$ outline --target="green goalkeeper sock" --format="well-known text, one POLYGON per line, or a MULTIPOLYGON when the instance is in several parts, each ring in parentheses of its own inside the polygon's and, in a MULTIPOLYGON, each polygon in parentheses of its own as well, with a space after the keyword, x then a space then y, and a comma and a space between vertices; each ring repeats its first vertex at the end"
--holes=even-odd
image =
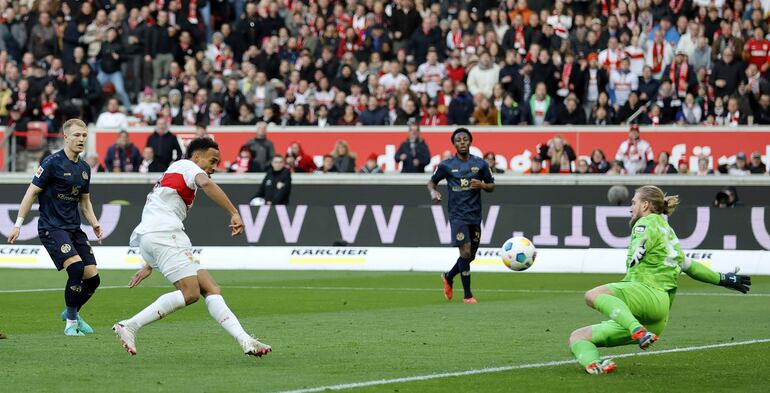
POLYGON ((628 306, 620 299, 614 296, 606 294, 602 294, 597 296, 594 302, 594 308, 618 323, 632 333, 642 326, 632 313, 628 306))
POLYGON ((591 363, 600 360, 599 352, 597 348, 592 342, 585 340, 578 340, 571 346, 571 350, 581 366, 585 367, 591 363))

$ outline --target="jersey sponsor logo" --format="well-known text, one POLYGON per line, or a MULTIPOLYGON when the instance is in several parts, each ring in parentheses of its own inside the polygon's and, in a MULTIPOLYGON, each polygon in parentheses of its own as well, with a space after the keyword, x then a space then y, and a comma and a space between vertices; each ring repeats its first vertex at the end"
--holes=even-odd
POLYGON ((44 169, 41 165, 37 170, 35 174, 35 177, 40 178, 42 175, 44 171, 44 169))
POLYGON ((195 197, 195 191, 189 188, 186 183, 182 174, 178 173, 165 173, 159 183, 161 187, 166 187, 175 190, 187 207, 191 206, 195 197))
POLYGON ((88 180, 89 178, 88 173, 85 171, 82 172, 82 177, 84 180, 88 180))
POLYGON ((70 194, 58 193, 57 194, 57 198, 64 201, 69 202, 75 202, 79 201, 80 188, 81 187, 76 185, 71 188, 70 194))
POLYGON ((64 254, 69 253, 71 250, 71 245, 67 244, 63 244, 60 248, 60 251, 64 254))
POLYGON ((462 178, 464 179, 460 179, 460 186, 463 188, 469 187, 470 183, 470 180, 468 179, 462 178))
POLYGON ((644 225, 639 225, 635 227, 634 230, 637 233, 644 233, 646 229, 646 226, 644 225))

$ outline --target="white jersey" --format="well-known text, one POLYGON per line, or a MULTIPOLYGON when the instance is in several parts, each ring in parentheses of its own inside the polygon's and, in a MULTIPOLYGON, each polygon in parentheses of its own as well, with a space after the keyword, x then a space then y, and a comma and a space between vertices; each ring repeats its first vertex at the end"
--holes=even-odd
POLYGON ((628 139, 622 142, 616 154, 616 160, 622 161, 627 172, 632 175, 634 174, 641 173, 645 168, 648 161, 654 160, 654 155, 650 144, 646 141, 640 139, 636 141, 632 141, 628 139))
POLYGON ((614 90, 615 99, 615 103, 621 106, 625 104, 632 91, 638 90, 638 76, 630 72, 625 72, 613 71, 610 77, 609 86, 610 84, 610 89, 614 90))
POLYGON ((619 69, 621 61, 626 58, 626 53, 620 49, 612 50, 608 48, 601 51, 598 55, 598 59, 599 65, 605 69, 609 73, 619 69))
POLYGON ((630 59, 630 68, 631 72, 637 75, 642 75, 645 62, 645 54, 644 50, 638 47, 630 45, 624 48, 626 57, 630 59))
POLYGON ((383 86, 389 92, 395 91, 399 86, 402 82, 409 83, 409 79, 405 75, 400 73, 394 76, 390 73, 382 75, 379 79, 379 84, 383 86))
POLYGON ((140 236, 152 232, 167 232, 184 230, 183 222, 193 204, 197 188, 195 178, 199 173, 206 173, 192 161, 184 159, 172 163, 148 196, 143 210, 141 223, 134 229, 129 243, 133 248, 138 246, 140 236))
POLYGON ((661 52, 661 47, 656 47, 654 42, 648 42, 645 54, 645 65, 651 66, 653 78, 657 80, 661 79, 663 71, 671 62, 674 56, 674 50, 668 42, 664 42, 662 46, 662 56, 661 53, 656 54, 655 51, 661 52), (657 70, 656 68, 655 61, 659 62, 657 70))
POLYGON ((446 68, 443 63, 439 63, 432 65, 426 62, 420 65, 417 70, 417 75, 418 80, 425 81, 427 92, 430 97, 435 97, 440 88, 440 83, 447 77, 446 68))

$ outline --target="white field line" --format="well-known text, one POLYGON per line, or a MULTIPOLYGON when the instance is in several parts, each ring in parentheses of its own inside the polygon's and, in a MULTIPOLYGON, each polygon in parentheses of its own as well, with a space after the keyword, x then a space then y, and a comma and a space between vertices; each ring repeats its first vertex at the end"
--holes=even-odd
MULTIPOLYGON (((344 384, 315 387, 284 391, 278 393, 311 393, 332 390, 336 391, 398 383, 403 383, 455 377, 492 373, 526 369, 536 369, 566 365, 576 363, 576 360, 563 360, 485 368, 462 371, 431 374, 416 376, 376 380, 344 384)), ((658 355, 670 353, 687 352, 746 345, 770 342, 769 338, 744 341, 686 347, 647 352, 631 353, 602 357, 615 359, 628 357, 658 355)))
MULTIPOLYGON (((335 291, 378 291, 401 292, 439 292, 441 288, 420 288, 398 287, 343 287, 321 286, 222 286, 226 289, 286 290, 335 291)), ((529 293, 536 294, 540 293, 553 294, 582 294, 586 292, 582 290, 560 290, 538 289, 474 289, 474 292, 491 293, 529 293)), ((676 296, 712 296, 763 297, 770 297, 770 293, 742 294, 726 290, 722 292, 678 292, 676 296)), ((5 293, 20 293, 43 292, 59 291, 63 288, 37 288, 35 289, 26 289, 0 290, 0 294, 5 293)), ((116 289, 127 288, 127 286, 100 286, 98 290, 105 289, 116 289)), ((149 286, 139 286, 146 288, 172 288, 171 285, 164 286, 158 285, 151 285, 149 286)))
MULTIPOLYGON (((65 289, 62 287, 59 288, 47 288, 25 289, 1 290, 0 289, 0 293, 23 293, 44 292, 49 292, 62 291, 65 289)), ((127 288, 127 286, 101 286, 97 289, 108 289, 127 288)))
MULTIPOLYGON (((440 292, 441 288, 416 288, 394 287, 339 287, 317 286, 226 286, 226 288, 239 289, 281 289, 318 290, 341 291, 381 291, 404 292, 440 292)), ((560 290, 538 289, 474 289, 474 292, 499 293, 527 293, 574 294, 582 294, 586 292, 585 290, 560 290)), ((743 294, 730 292, 678 292, 676 296, 741 296, 770 297, 770 293, 743 294)))

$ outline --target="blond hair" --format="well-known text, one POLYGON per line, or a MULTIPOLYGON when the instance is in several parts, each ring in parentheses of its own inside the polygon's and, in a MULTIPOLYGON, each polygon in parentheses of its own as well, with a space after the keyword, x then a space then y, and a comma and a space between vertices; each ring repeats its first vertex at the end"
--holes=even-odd
POLYGON ((82 128, 83 130, 87 130, 87 126, 82 120, 75 118, 67 120, 63 125, 62 127, 64 135, 69 135, 73 128, 82 128))
POLYGON ((339 148, 344 147, 347 152, 347 154, 346 155, 350 157, 355 159, 356 158, 356 154, 350 151, 349 145, 347 141, 345 140, 338 140, 335 144, 335 146, 333 150, 330 155, 334 157, 335 158, 341 157, 343 155, 339 154, 339 148))
POLYGON ((645 201, 649 202, 653 213, 669 215, 670 217, 676 209, 680 202, 678 195, 667 196, 659 187, 652 185, 647 185, 639 188, 635 191, 639 196, 640 202, 645 201))

